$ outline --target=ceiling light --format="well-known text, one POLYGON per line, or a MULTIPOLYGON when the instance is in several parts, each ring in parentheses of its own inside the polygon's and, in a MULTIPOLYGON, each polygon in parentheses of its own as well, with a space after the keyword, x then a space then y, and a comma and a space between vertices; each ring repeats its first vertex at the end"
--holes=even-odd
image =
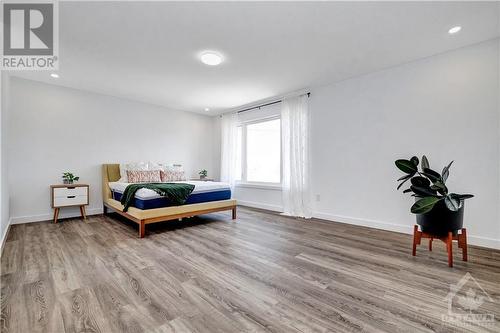
POLYGON ((219 55, 219 54, 212 52, 204 52, 201 56, 200 58, 203 63, 210 66, 214 66, 218 65, 223 61, 222 56, 219 55))
POLYGON ((211 110, 208 108, 203 109, 208 112, 209 111, 211 110))
POLYGON ((454 34, 459 32, 461 30, 461 26, 456 26, 452 27, 451 29, 449 29, 448 33, 450 34, 454 34))
POLYGON ((50 74, 50 76, 54 78, 59 78, 59 75, 55 73, 50 74))

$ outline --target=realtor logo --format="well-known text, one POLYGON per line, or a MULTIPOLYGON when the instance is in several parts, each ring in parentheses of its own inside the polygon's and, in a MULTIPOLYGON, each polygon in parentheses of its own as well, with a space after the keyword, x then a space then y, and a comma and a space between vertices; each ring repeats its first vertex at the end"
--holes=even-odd
POLYGON ((57 2, 52 1, 32 2, 4 2, 2 6, 3 30, 2 54, 1 69, 8 70, 52 70, 57 69, 58 65, 57 57, 58 49, 58 41, 57 2))
POLYGON ((482 305, 487 302, 494 303, 493 299, 489 295, 471 274, 468 271, 457 284, 450 284, 450 290, 445 299, 448 304, 448 313, 442 315, 442 321, 455 326, 462 327, 472 327, 476 326, 489 327, 494 327, 495 323, 494 314, 490 313, 481 309, 482 305))

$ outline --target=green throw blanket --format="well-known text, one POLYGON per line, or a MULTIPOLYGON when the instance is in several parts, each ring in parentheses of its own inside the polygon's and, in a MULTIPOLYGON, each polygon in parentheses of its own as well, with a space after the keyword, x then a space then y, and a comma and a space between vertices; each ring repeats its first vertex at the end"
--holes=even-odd
POLYGON ((121 204, 125 206, 123 210, 125 213, 132 204, 135 194, 138 190, 143 188, 150 189, 154 191, 160 195, 166 197, 175 205, 180 205, 184 204, 187 199, 194 189, 195 187, 194 185, 183 183, 141 183, 137 184, 132 184, 128 185, 122 195, 121 200, 121 204))

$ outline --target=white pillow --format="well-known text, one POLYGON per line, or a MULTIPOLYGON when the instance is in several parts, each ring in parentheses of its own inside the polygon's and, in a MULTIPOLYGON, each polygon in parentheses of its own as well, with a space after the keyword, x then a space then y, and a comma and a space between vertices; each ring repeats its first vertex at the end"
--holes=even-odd
POLYGON ((170 167, 175 171, 184 171, 184 169, 182 165, 180 164, 172 164, 170 167))
POLYGON ((171 179, 167 181, 175 181, 173 180, 180 181, 185 181, 186 180, 183 166, 181 164, 163 163, 152 162, 148 162, 148 166, 150 171, 154 171, 159 170, 162 172, 163 178, 172 176, 173 175, 175 179, 171 179), (166 174, 170 176, 165 176, 166 174))
POLYGON ((150 171, 163 170, 167 164, 166 163, 148 162, 148 170, 150 171))
POLYGON ((148 162, 148 170, 154 170, 173 171, 184 171, 183 167, 181 164, 163 163, 152 162, 148 162))
POLYGON ((146 162, 133 162, 129 163, 121 163, 120 166, 120 177, 119 182, 128 183, 127 171, 148 171, 148 163, 146 162))

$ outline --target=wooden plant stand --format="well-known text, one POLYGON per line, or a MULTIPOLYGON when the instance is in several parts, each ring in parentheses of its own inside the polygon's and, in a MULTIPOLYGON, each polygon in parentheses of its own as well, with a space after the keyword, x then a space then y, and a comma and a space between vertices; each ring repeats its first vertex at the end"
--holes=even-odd
POLYGON ((439 239, 445 243, 448 255, 448 263, 449 267, 453 267, 453 255, 452 250, 453 240, 457 240, 459 249, 462 249, 462 260, 467 262, 467 236, 466 229, 462 227, 461 232, 454 236, 450 231, 447 236, 441 237, 437 237, 433 235, 419 231, 418 229, 418 225, 414 226, 413 244, 413 248, 412 255, 416 257, 416 251, 417 245, 421 245, 421 238, 429 238, 429 251, 432 251, 432 243, 434 239, 439 239))

